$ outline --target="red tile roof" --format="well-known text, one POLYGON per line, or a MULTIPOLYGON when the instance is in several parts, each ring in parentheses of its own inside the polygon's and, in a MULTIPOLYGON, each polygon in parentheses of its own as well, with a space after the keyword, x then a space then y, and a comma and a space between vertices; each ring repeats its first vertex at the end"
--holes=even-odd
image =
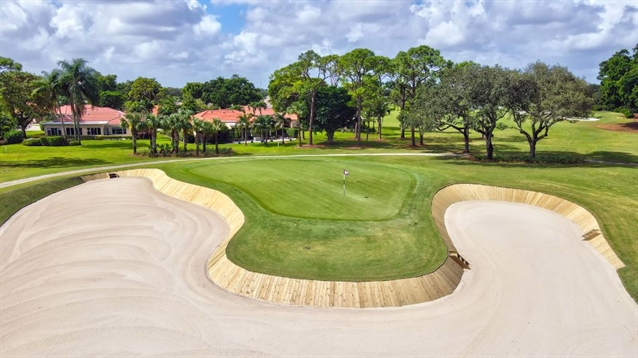
MULTIPOLYGON (((108 124, 119 126, 121 119, 126 114, 121 111, 106 107, 92 107, 89 105, 85 105, 85 111, 80 122, 80 123, 101 122, 108 122, 108 124)), ((60 107, 60 112, 65 123, 73 123, 73 118, 71 108, 68 104, 60 107)), ((58 119, 60 116, 58 113, 58 119)))
MULTIPOLYGON (((244 112, 236 110, 224 109, 219 109, 215 110, 206 110, 198 113, 193 116, 201 120, 210 121, 215 118, 219 118, 222 122, 227 123, 235 123, 239 121, 238 119, 244 112)), ((275 112, 271 107, 261 111, 261 115, 269 115, 274 116, 275 112)), ((285 114, 286 118, 293 120, 297 120, 297 116, 293 114, 285 114)), ((245 113, 250 114, 254 113, 244 106, 245 113)), ((257 110, 255 115, 260 115, 259 109, 257 110)))

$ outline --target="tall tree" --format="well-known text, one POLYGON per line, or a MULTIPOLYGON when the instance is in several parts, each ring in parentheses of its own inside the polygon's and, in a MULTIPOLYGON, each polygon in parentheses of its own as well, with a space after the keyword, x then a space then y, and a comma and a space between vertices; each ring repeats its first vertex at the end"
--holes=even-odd
POLYGON ((146 101, 156 103, 162 87, 158 81, 153 78, 139 77, 132 82, 131 87, 128 93, 128 100, 133 102, 146 101))
POLYGON ((342 56, 338 60, 338 65, 344 87, 348 90, 356 104, 356 116, 357 120, 355 132, 359 147, 361 144, 361 129, 363 110, 363 103, 369 86, 374 86, 380 84, 375 80, 380 70, 380 65, 384 62, 381 57, 375 55, 371 50, 359 48, 351 51, 342 56))
POLYGON ((215 152, 218 156, 219 152, 219 146, 218 148, 219 140, 219 135, 226 127, 226 125, 218 118, 212 118, 214 119, 210 122, 211 124, 210 128, 212 131, 212 133, 215 137, 215 152))
POLYGON ((146 128, 147 123, 145 121, 144 114, 135 112, 127 113, 125 117, 121 119, 121 126, 126 129, 130 129, 132 136, 133 153, 136 154, 137 152, 137 141, 140 131, 144 131, 147 127, 146 128))
POLYGON ((36 83, 34 91, 32 92, 32 96, 39 99, 42 106, 46 111, 57 115, 61 122, 62 130, 62 135, 66 137, 64 119, 60 112, 60 105, 59 96, 62 95, 62 90, 60 80, 61 73, 57 68, 50 72, 44 72, 41 78, 36 83))
POLYGON ((70 61, 63 60, 58 62, 61 72, 59 80, 62 92, 67 99, 73 115, 75 140, 81 143, 80 128, 80 122, 85 110, 85 105, 87 102, 92 106, 99 104, 99 83, 98 79, 99 73, 88 65, 87 61, 81 58, 77 58, 70 61))
POLYGON ((38 77, 30 73, 14 70, 11 70, 0 73, 0 101, 2 105, 20 127, 24 138, 26 139, 26 128, 33 118, 36 113, 32 95, 37 85, 38 77))
POLYGON ((529 145, 529 157, 532 161, 536 156, 536 146, 539 141, 547 137, 550 128, 557 123, 565 121, 573 117, 586 117, 592 110, 592 101, 588 94, 588 86, 585 80, 578 78, 566 68, 558 65, 549 66, 539 61, 529 65, 522 74, 513 75, 509 99, 507 105, 510 110, 515 123, 520 133, 526 137, 529 145))
POLYGON ((486 148, 486 155, 488 160, 492 160, 494 149, 492 141, 494 131, 502 118, 506 116, 509 111, 507 107, 510 96, 510 87, 512 75, 512 71, 503 68, 497 65, 493 67, 487 66, 472 65, 467 68, 472 80, 467 92, 467 97, 469 104, 474 112, 472 124, 473 129, 484 136, 486 148))
POLYGON ((243 131, 244 143, 246 147, 247 145, 248 132, 251 127, 251 120, 252 116, 251 114, 243 113, 238 118, 238 128, 243 131))
POLYGON ((601 63, 598 78, 601 82, 600 93, 601 91, 601 104, 604 109, 609 110, 626 109, 633 113, 638 112, 638 44, 633 50, 633 55, 630 55, 629 51, 625 49, 617 52, 609 59, 601 63))
POLYGON ((451 128, 457 131, 463 135, 464 143, 464 153, 469 153, 469 135, 473 119, 472 114, 474 113, 468 100, 468 91, 472 81, 471 74, 468 68, 475 64, 468 62, 463 62, 452 67, 443 72, 439 83, 429 86, 422 87, 422 90, 417 92, 417 97, 415 104, 421 105, 427 108, 429 115, 426 117, 433 122, 430 126, 441 131, 451 128))
POLYGON ((21 71, 23 66, 19 63, 10 58, 0 56, 0 73, 7 71, 21 71))
MULTIPOLYGON (((451 66, 451 62, 446 61, 441 55, 439 51, 424 45, 420 46, 414 47, 405 52, 399 52, 394 60, 394 67, 400 83, 405 86, 404 91, 405 100, 411 108, 414 104, 414 100, 416 96, 417 90, 423 83, 437 80, 439 72, 444 68, 451 66)), ((414 147, 415 143, 415 126, 410 127, 411 133, 411 142, 414 147)))
POLYGON ((200 144, 203 140, 203 133, 205 129, 205 124, 206 122, 197 118, 193 119, 192 127, 195 133, 196 156, 199 156, 199 152, 200 144))
POLYGON ((276 130, 278 127, 281 131, 281 140, 282 144, 285 144, 284 135, 284 129, 287 122, 287 120, 284 114, 279 112, 275 113, 274 120, 276 130))
POLYGON ((158 129, 162 128, 162 119, 160 115, 157 116, 152 114, 146 115, 146 120, 147 128, 149 131, 150 142, 151 154, 158 155, 157 148, 157 133, 158 129))
POLYGON ((317 95, 316 103, 317 107, 316 118, 316 125, 315 130, 322 130, 326 132, 327 142, 330 144, 334 142, 334 133, 339 129, 353 124, 356 112, 356 109, 351 105, 352 99, 347 90, 341 87, 331 86, 327 86, 319 89, 317 95))

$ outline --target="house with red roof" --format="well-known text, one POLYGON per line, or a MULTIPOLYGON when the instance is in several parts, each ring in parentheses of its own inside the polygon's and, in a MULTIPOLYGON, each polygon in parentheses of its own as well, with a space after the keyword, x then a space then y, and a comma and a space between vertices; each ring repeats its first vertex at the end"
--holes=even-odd
MULTIPOLYGON (((219 119, 231 129, 235 127, 239 121, 239 117, 244 114, 252 114, 256 116, 263 115, 274 116, 276 112, 271 108, 262 109, 261 112, 258 108, 253 112, 248 106, 244 106, 243 111, 228 109, 205 110, 196 114, 193 117, 206 121, 211 121, 215 118, 219 119)), ((286 114, 285 117, 293 122, 297 121, 297 116, 293 114, 286 114)))
MULTIPOLYGON (((101 107, 86 105, 84 113, 80 121, 80 135, 103 135, 107 136, 114 135, 127 135, 127 130, 121 126, 121 119, 125 117, 125 112, 106 107, 101 107)), ((61 106, 55 120, 44 122, 40 124, 42 130, 49 136, 64 135, 70 136, 75 135, 75 129, 73 125, 73 117, 70 105, 61 106), (66 133, 63 133, 63 124, 66 133)))

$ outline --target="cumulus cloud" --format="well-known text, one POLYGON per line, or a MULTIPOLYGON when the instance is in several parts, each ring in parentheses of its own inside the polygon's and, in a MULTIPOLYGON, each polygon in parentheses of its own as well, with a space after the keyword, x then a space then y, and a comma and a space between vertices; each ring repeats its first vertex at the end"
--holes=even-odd
POLYGON ((82 56, 103 73, 115 73, 121 79, 132 79, 138 76, 156 77, 164 85, 183 86, 184 82, 240 74, 265 87, 269 76, 274 70, 294 61, 300 53, 312 49, 321 54, 342 54, 358 47, 367 47, 381 55, 394 57, 398 51, 423 44, 439 49, 444 57, 457 61, 471 60, 487 64, 499 63, 505 66, 521 68, 538 59, 551 63, 560 63, 594 82, 599 63, 621 48, 632 48, 638 41, 638 7, 634 0, 568 0, 557 2, 544 1, 468 0, 299 0, 292 1, 234 0, 183 0, 179 1, 141 0, 131 2, 66 0, 35 1, 5 0, 0 10, 1 55, 13 58, 33 72, 52 69, 58 60, 82 56), (220 14, 228 6, 239 9, 237 14, 245 20, 242 30, 233 33, 225 32, 225 27, 234 17, 220 14))

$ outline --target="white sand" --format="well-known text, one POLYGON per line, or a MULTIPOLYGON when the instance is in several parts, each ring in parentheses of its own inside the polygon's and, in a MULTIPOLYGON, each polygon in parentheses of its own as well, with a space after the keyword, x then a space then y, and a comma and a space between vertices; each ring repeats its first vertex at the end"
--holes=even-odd
POLYGON ((638 309, 621 284, 613 268, 587 244, 581 241, 579 229, 571 222, 551 212, 520 204, 488 202, 466 202, 453 205, 446 215, 449 231, 458 249, 473 264, 454 294, 433 302, 401 308, 369 309, 322 309, 276 305, 231 295, 208 281, 203 268, 209 255, 228 230, 223 219, 210 211, 157 193, 146 178, 124 178, 91 182, 51 196, 19 212, 0 229, 0 356, 193 356, 202 355, 301 356, 455 356, 478 355, 503 356, 638 356, 638 309))

